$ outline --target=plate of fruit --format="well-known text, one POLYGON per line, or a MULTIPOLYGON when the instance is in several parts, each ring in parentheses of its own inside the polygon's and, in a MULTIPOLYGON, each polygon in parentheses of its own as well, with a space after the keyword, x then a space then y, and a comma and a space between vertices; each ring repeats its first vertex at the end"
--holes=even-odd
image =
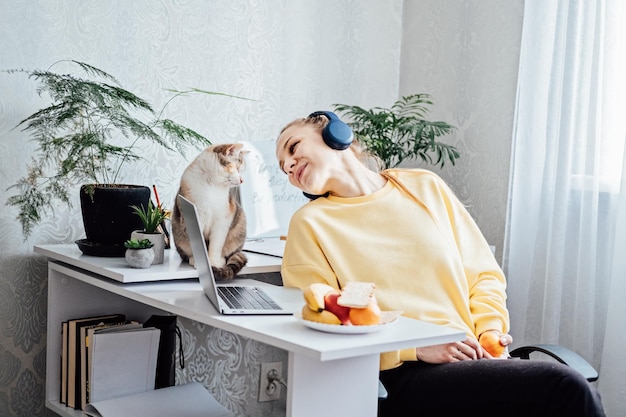
POLYGON ((379 307, 374 294, 375 284, 363 282, 348 282, 342 290, 338 290, 329 285, 321 283, 313 283, 303 290, 305 302, 300 314, 293 315, 303 324, 312 329, 325 332, 343 334, 360 334, 377 332, 382 330, 387 326, 396 322, 401 313, 400 311, 382 311, 379 307))

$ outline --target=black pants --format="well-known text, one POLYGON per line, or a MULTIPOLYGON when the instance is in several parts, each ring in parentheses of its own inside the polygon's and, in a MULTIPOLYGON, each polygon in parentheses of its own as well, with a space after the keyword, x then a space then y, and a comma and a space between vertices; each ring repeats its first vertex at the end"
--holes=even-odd
POLYGON ((605 416, 598 392, 582 375, 565 365, 545 361, 511 359, 507 360, 480 360, 434 365, 421 362, 407 362, 398 368, 381 372, 379 377, 389 393, 388 399, 379 401, 379 417, 469 416, 530 417, 546 417, 569 416, 592 417, 605 416))

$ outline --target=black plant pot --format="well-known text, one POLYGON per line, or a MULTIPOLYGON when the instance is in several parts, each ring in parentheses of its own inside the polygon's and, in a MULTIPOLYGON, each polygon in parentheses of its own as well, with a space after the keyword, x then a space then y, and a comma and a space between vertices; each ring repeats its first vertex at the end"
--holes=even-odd
POLYGON ((143 225, 138 215, 135 214, 131 206, 135 205, 147 207, 150 199, 151 191, 147 186, 116 184, 104 184, 102 185, 83 185, 80 190, 80 200, 86 239, 77 242, 81 250, 86 254, 98 256, 124 256, 125 249, 123 243, 130 238, 132 231, 142 229, 143 225))

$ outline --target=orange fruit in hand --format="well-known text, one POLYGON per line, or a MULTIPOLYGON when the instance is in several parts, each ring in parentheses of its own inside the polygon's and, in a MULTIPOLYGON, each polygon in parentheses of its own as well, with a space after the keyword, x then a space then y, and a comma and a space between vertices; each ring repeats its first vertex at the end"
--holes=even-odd
POLYGON ((354 325, 372 325, 379 324, 381 315, 381 311, 377 303, 375 298, 372 296, 370 301, 367 307, 363 308, 351 308, 349 312, 349 316, 350 322, 354 325))
POLYGON ((487 331, 481 334, 479 342, 482 347, 491 355, 496 358, 500 357, 504 353, 505 347, 500 342, 501 335, 491 331, 487 331))

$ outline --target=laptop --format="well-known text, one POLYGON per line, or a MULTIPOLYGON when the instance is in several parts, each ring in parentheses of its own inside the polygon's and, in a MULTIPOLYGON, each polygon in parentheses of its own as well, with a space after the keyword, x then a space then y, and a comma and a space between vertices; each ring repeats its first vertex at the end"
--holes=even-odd
MULTIPOLYGON (((206 245, 199 222, 195 205, 179 194, 177 200, 184 219, 194 259, 195 267, 199 275, 199 280, 205 294, 220 314, 227 315, 290 315, 295 311, 294 303, 279 302, 262 287, 244 284, 239 285, 233 282, 217 283, 209 259, 206 245)), ((273 292, 283 292, 293 300, 294 293, 291 288, 277 287, 273 292)))

